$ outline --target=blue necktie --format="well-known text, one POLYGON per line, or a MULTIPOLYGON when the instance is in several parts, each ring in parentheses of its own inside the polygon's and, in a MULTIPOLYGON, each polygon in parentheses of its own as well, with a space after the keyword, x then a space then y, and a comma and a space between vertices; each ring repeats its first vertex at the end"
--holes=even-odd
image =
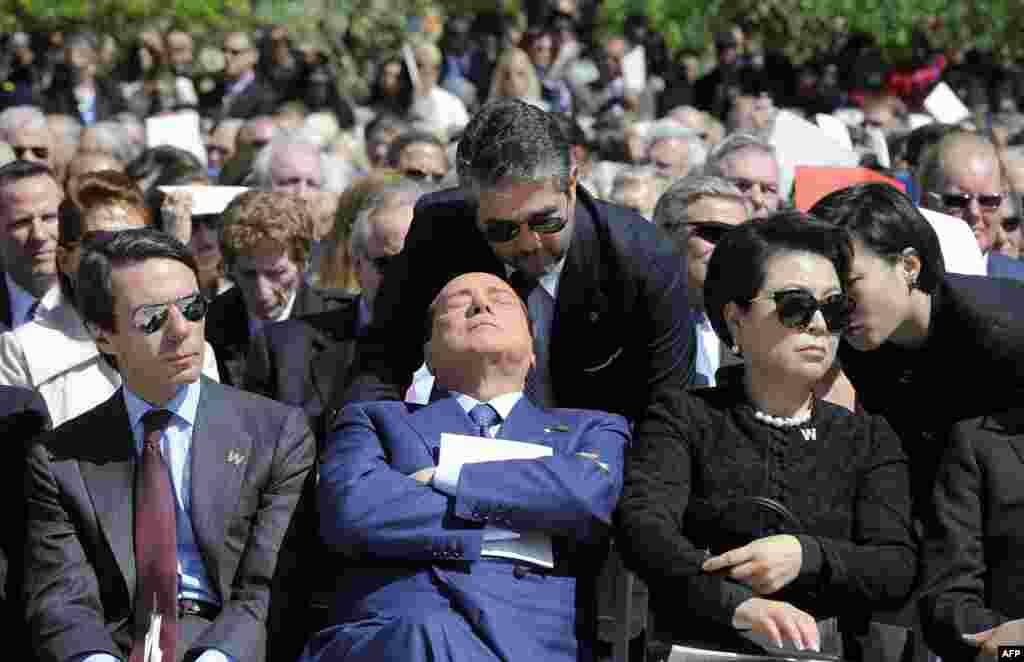
POLYGON ((550 334, 556 309, 556 301, 538 281, 527 277, 517 270, 509 276, 509 282, 527 305, 531 320, 534 344, 535 366, 528 372, 524 389, 527 396, 534 404, 549 408, 555 406, 550 370, 549 355, 550 334))
POLYGON ((478 426, 480 435, 486 437, 490 437, 489 429, 500 422, 501 417, 491 404, 481 403, 474 406, 469 412, 469 416, 474 423, 478 426))

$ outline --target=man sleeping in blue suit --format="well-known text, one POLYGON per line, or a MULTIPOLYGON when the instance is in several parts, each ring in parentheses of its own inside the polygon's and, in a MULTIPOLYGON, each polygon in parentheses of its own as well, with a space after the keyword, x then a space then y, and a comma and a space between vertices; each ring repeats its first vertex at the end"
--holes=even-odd
MULTIPOLYGON (((304 651, 303 662, 366 660, 459 661, 533 660, 562 661, 592 660, 596 625, 592 584, 603 559, 612 514, 621 490, 623 453, 630 436, 625 418, 601 412, 563 409, 541 410, 523 397, 524 384, 534 358, 525 305, 508 284, 491 274, 469 273, 450 281, 430 306, 432 332, 426 346, 427 363, 447 395, 424 407, 393 401, 351 404, 343 411, 327 444, 319 481, 322 537, 333 552, 347 557, 345 573, 338 580, 329 627, 316 634, 304 651), (535 459, 508 459, 451 466, 439 449, 442 432, 526 442, 551 449, 549 455, 535 459), (554 567, 496 555, 515 536, 550 541, 554 567)), ((480 438, 481 446, 502 443, 480 438)))

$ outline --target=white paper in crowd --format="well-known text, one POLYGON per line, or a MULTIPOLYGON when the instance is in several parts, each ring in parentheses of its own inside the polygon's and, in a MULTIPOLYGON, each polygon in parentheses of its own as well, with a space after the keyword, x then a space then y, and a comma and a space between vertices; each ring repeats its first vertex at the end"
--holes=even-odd
POLYGON ((636 46, 623 57, 622 64, 622 73, 624 86, 627 93, 636 94, 642 93, 646 86, 646 63, 645 50, 643 46, 636 46))
POLYGON ((411 46, 407 43, 402 46, 401 52, 403 60, 412 80, 413 88, 417 90, 420 86, 420 80, 413 50, 411 46))
POLYGON ((921 113, 910 113, 907 117, 907 121, 910 128, 912 130, 934 123, 935 119, 929 115, 921 113))
POLYGON ((190 192, 193 200, 192 215, 201 215, 220 214, 235 197, 248 190, 248 187, 225 186, 186 185, 188 186, 162 186, 158 188, 163 192, 169 194, 176 192, 190 192))
POLYGON ((970 112, 952 89, 944 82, 940 82, 924 100, 924 106, 933 117, 940 122, 948 124, 956 124, 970 117, 970 112))
POLYGON ((814 116, 819 128, 834 141, 841 146, 850 150, 854 149, 853 143, 848 128, 842 121, 831 115, 819 113, 814 116))
POLYGON ((864 113, 861 109, 854 107, 843 107, 832 112, 832 116, 844 123, 848 127, 853 127, 862 126, 864 119, 864 113))
POLYGON ((884 131, 877 126, 865 127, 865 133, 868 141, 868 145, 877 157, 880 166, 887 168, 891 168, 891 158, 887 142, 884 131))
POLYGON ((200 115, 194 111, 187 110, 147 117, 145 121, 147 147, 155 147, 163 145, 169 145, 186 151, 196 155, 205 168, 207 160, 206 150, 203 141, 200 128, 200 115))
POLYGON ((832 139, 818 126, 789 111, 781 110, 776 115, 769 141, 775 147, 780 167, 780 194, 788 199, 794 179, 795 168, 800 165, 819 166, 854 167, 860 163, 857 153, 840 145, 832 139))
POLYGON ((962 219, 923 208, 918 209, 929 222, 937 234, 947 272, 970 275, 987 275, 986 261, 977 243, 972 230, 962 219))
POLYGON ((175 77, 175 88, 177 98, 180 104, 187 106, 198 106, 199 102, 197 93, 193 82, 190 77, 182 76, 175 77))
MULTIPOLYGON (((440 449, 437 472, 452 475, 465 464, 495 461, 536 459, 553 455, 552 447, 539 444, 448 433, 442 433, 440 437, 440 449)), ((553 568, 553 551, 550 536, 541 532, 515 531, 488 526, 485 530, 481 555, 508 558, 536 564, 546 568, 553 568)))

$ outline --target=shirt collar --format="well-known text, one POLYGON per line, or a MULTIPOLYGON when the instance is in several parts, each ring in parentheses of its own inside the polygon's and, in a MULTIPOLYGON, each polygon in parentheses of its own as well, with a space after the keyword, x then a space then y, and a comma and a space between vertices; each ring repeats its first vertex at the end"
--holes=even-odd
MULTIPOLYGON (((193 427, 196 419, 201 388, 201 380, 197 380, 179 387, 174 397, 162 408, 171 412, 175 415, 175 419, 181 420, 193 427)), ((135 431, 145 413, 158 408, 136 394, 124 385, 123 395, 132 428, 135 431)))
MULTIPOLYGON (((503 423, 509 416, 513 408, 523 396, 523 391, 515 391, 500 395, 485 403, 491 405, 501 417, 503 423)), ((449 392, 467 414, 477 405, 482 402, 468 395, 454 391, 449 392)))
POLYGON ((13 326, 16 327, 23 323, 31 321, 27 317, 28 312, 36 302, 36 297, 16 283, 12 278, 9 273, 5 273, 5 278, 7 287, 10 294, 12 318, 13 326))
MULTIPOLYGON (((561 274, 564 268, 566 257, 564 257, 558 262, 551 269, 537 279, 539 284, 550 294, 553 299, 557 299, 557 291, 561 274)), ((509 276, 516 271, 513 267, 505 264, 506 275, 509 276)))
POLYGON ((290 318, 297 297, 298 289, 297 287, 291 294, 287 303, 278 316, 271 320, 259 320, 249 315, 249 323, 250 337, 254 336, 267 324, 286 320, 290 318))

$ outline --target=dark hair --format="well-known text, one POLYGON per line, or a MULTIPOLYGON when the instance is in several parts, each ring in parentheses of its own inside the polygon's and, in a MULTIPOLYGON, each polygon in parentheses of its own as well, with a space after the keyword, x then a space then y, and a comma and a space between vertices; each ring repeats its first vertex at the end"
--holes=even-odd
POLYGON ((125 172, 136 181, 142 190, 147 193, 152 189, 161 186, 208 182, 208 174, 199 159, 194 155, 184 150, 166 145, 160 145, 146 150, 127 165, 125 172))
POLYGON ((153 217, 147 208, 141 191, 131 177, 117 171, 99 171, 82 174, 70 180, 67 187, 67 195, 58 208, 58 242, 63 246, 74 244, 81 240, 84 229, 84 217, 87 211, 96 207, 113 205, 122 207, 133 208, 138 212, 145 225, 152 225, 153 217))
POLYGON ((915 249, 921 262, 921 270, 916 286, 925 293, 933 293, 945 275, 945 265, 938 238, 933 228, 906 195, 890 185, 883 183, 866 183, 833 192, 815 204, 810 213, 823 220, 844 228, 854 240, 858 240, 879 257, 894 260, 907 248, 915 249))
POLYGON ((110 233, 102 233, 85 241, 76 281, 76 306, 83 320, 88 324, 110 332, 116 332, 116 317, 112 278, 114 268, 135 264, 152 259, 169 259, 179 262, 190 268, 198 280, 198 266, 192 252, 176 238, 153 228, 139 228, 110 233))
POLYGON ((18 181, 40 176, 49 176, 56 182, 56 177, 52 169, 45 165, 40 163, 22 160, 17 160, 6 163, 0 168, 0 190, 18 181))
POLYGON ((589 148, 590 144, 584 131, 576 120, 568 113, 557 113, 551 113, 552 118, 559 127, 568 142, 572 146, 580 145, 589 148))
POLYGON ((571 169, 571 147, 558 123, 550 113, 520 100, 505 98, 488 103, 475 115, 466 128, 458 145, 456 162, 460 184, 473 198, 481 191, 508 177, 523 181, 536 181, 555 176, 559 181, 559 190, 567 191, 571 169))
POLYGON ((848 279, 852 252, 849 237, 844 230, 798 211, 778 212, 768 218, 751 220, 732 229, 717 244, 709 262, 703 292, 708 318, 716 333, 725 345, 732 346, 733 340, 725 321, 724 310, 726 304, 733 302, 746 308, 762 287, 766 278, 766 267, 769 260, 783 253, 809 253, 821 256, 831 261, 845 290, 848 279))
POLYGON ((414 99, 414 89, 412 76, 403 57, 398 54, 392 54, 380 60, 371 85, 370 96, 367 105, 373 108, 386 110, 403 117, 407 115, 412 107, 414 99), (391 97, 383 89, 383 77, 387 64, 396 63, 400 65, 399 88, 396 97, 391 97))
POLYGON ((414 130, 407 131, 398 136, 389 146, 386 159, 387 163, 390 167, 397 167, 402 151, 410 145, 423 143, 433 145, 439 148, 444 154, 446 149, 443 142, 435 135, 425 131, 414 130))

